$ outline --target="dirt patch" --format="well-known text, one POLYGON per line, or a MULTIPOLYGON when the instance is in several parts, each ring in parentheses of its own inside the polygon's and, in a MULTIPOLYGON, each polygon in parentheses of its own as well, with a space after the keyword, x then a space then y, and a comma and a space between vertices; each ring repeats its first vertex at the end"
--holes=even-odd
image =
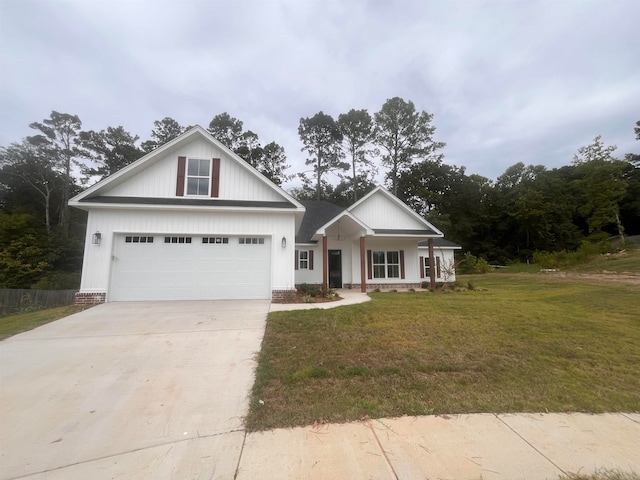
POLYGON ((619 273, 604 271, 600 273, 589 273, 567 272, 545 272, 546 275, 558 278, 565 278, 573 280, 581 280, 590 283, 600 283, 604 282, 613 283, 621 283, 635 285, 640 285, 640 277, 639 275, 628 272, 619 273))

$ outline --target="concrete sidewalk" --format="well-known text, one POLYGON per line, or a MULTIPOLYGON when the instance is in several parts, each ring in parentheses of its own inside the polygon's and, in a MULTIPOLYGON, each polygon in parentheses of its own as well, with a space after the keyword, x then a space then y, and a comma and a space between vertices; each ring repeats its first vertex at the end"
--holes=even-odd
POLYGON ((535 480, 556 479, 564 473, 592 473, 600 467, 640 473, 640 414, 615 413, 598 415, 582 414, 487 414, 408 417, 275 430, 247 434, 236 477, 237 480, 264 479, 369 479, 394 480, 455 479, 510 480, 514 479, 535 480))

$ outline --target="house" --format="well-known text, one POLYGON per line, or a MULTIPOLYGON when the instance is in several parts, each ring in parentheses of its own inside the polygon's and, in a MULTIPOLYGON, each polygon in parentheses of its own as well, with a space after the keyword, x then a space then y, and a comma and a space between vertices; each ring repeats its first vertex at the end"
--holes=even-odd
POLYGON ((84 258, 80 291, 76 295, 76 303, 101 303, 107 301, 229 299, 280 299, 301 283, 318 283, 326 286, 358 288, 363 291, 378 287, 417 286, 424 277, 435 281, 436 268, 425 269, 425 258, 435 258, 435 241, 441 242, 443 234, 380 186, 346 210, 324 202, 300 202, 266 178, 201 128, 197 126, 72 198, 68 204, 88 212, 84 258), (427 242, 426 247, 419 247, 419 242, 427 242))
POLYGON ((296 238, 295 267, 296 284, 315 284, 336 288, 352 288, 364 291, 373 289, 418 288, 423 281, 446 282, 455 280, 454 251, 462 247, 444 239, 442 232, 418 215, 405 204, 382 187, 378 187, 348 208, 344 209, 325 201, 300 201, 307 209, 296 238), (435 258, 434 269, 430 269, 430 257, 435 258))

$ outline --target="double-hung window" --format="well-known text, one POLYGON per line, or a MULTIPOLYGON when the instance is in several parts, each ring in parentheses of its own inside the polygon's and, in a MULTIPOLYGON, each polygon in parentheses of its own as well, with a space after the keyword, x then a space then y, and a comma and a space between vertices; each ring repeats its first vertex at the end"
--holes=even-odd
POLYGON ((309 251, 307 250, 300 250, 299 253, 299 269, 308 269, 309 267, 309 251))
POLYGON ((188 159, 187 172, 187 195, 209 196, 209 188, 211 181, 211 161, 207 159, 192 159, 188 159))
MULTIPOLYGON (((424 260, 424 274, 425 278, 429 278, 430 276, 431 262, 429 257, 425 257, 424 260)), ((436 279, 441 277, 441 265, 440 258, 441 257, 437 256, 435 258, 436 262, 434 263, 436 263, 435 267, 436 267, 435 275, 436 279)))
POLYGON ((372 256, 373 278, 400 278, 400 256, 398 251, 373 251, 372 256))

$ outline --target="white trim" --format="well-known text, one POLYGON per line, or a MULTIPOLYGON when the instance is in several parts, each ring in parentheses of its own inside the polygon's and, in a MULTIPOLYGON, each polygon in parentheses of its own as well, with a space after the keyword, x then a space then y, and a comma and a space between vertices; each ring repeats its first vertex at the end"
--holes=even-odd
POLYGON ((315 233, 314 236, 318 235, 322 236, 326 233, 326 229, 328 228, 336 222, 340 220, 345 216, 351 219, 356 223, 366 230, 366 235, 371 235, 371 236, 375 234, 374 230, 372 229, 350 212, 346 210, 341 212, 319 228, 315 233))

